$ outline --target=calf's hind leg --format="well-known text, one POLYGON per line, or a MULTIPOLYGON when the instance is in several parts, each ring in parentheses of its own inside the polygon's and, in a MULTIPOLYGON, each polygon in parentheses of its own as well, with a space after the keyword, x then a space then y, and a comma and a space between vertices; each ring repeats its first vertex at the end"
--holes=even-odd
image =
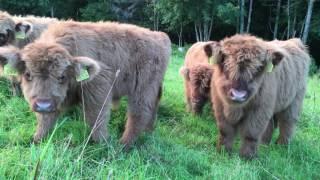
MULTIPOLYGON (((152 88, 152 86, 150 86, 142 92, 138 94, 137 92, 134 96, 129 96, 128 101, 129 105, 128 106, 128 117, 125 130, 120 141, 126 146, 126 148, 130 147, 141 133, 142 132, 148 129, 149 131, 150 126, 153 127, 153 124, 156 117, 157 108, 159 100, 159 88, 152 88)), ((155 86, 158 87, 160 86, 155 86)))
POLYGON ((304 94, 304 92, 297 95, 293 103, 285 110, 277 114, 277 118, 279 121, 279 127, 280 133, 278 138, 276 142, 278 144, 282 144, 284 145, 288 144, 292 135, 299 117, 299 116, 302 106, 304 94))
POLYGON ((150 132, 154 130, 155 126, 155 122, 157 117, 156 117, 159 105, 162 95, 162 86, 160 86, 159 89, 157 99, 155 106, 155 108, 153 110, 153 116, 146 126, 145 130, 146 132, 150 132))
POLYGON ((186 107, 186 111, 191 112, 192 110, 191 94, 189 84, 191 82, 187 82, 187 80, 185 80, 185 91, 186 107))

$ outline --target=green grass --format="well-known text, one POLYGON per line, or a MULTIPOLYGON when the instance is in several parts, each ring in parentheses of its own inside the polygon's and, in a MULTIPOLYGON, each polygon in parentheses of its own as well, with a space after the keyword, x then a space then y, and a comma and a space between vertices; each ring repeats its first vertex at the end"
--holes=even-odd
POLYGON ((183 88, 183 82, 178 70, 183 63, 184 54, 174 51, 164 82, 164 92, 158 114, 157 127, 153 133, 141 135, 136 146, 128 153, 122 152, 118 140, 124 128, 126 107, 124 99, 119 110, 113 111, 109 126, 111 138, 109 143, 104 145, 90 144, 85 148, 83 156, 79 158, 89 131, 83 120, 80 107, 67 113, 60 118, 55 133, 48 136, 41 144, 35 145, 30 143, 36 124, 35 117, 22 97, 11 97, 8 82, 4 80, 0 80, 0 179, 30 179, 35 175, 41 179, 188 179, 320 179, 320 84, 320 79, 313 77, 309 77, 308 90, 304 104, 304 108, 294 137, 288 148, 272 144, 268 146, 259 146, 259 158, 251 161, 246 161, 239 158, 237 153, 239 148, 239 139, 231 156, 223 153, 217 153, 215 147, 217 136, 217 129, 209 107, 207 106, 203 115, 196 118, 185 111, 183 88))

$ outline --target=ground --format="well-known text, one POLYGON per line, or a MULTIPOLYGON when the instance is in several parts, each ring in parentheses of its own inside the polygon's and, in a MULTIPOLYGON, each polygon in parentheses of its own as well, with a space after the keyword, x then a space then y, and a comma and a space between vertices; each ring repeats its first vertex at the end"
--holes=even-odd
POLYGON ((120 109, 113 111, 109 126, 111 138, 109 143, 104 145, 85 144, 89 131, 82 118, 81 108, 77 108, 61 116, 56 128, 41 144, 35 145, 30 143, 36 125, 35 116, 29 109, 27 104, 23 98, 11 96, 8 82, 2 79, 0 81, 0 179, 27 179, 37 177, 41 179, 187 179, 320 179, 320 84, 320 79, 316 77, 310 77, 308 81, 308 89, 304 103, 303 111, 296 132, 290 145, 286 147, 273 144, 278 133, 273 137, 273 142, 270 146, 261 145, 259 149, 259 158, 251 161, 242 160, 238 157, 239 141, 238 139, 232 156, 216 152, 215 146, 217 139, 217 128, 209 106, 205 108, 203 115, 195 117, 185 111, 185 106, 183 88, 183 81, 179 73, 179 69, 183 63, 184 54, 174 50, 165 79, 163 97, 161 101, 156 129, 153 133, 141 135, 136 145, 130 152, 123 152, 118 142, 124 128, 126 105, 126 99, 122 100, 120 109))

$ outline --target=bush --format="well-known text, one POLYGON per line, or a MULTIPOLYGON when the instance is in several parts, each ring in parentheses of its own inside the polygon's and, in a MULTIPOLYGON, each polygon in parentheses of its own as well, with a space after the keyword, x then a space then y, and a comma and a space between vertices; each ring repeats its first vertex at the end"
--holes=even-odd
POLYGON ((110 20, 114 20, 115 18, 111 11, 111 3, 108 1, 100 0, 96 0, 98 1, 90 2, 89 2, 87 6, 83 8, 80 9, 81 14, 81 18, 82 20, 91 21, 110 20))
POLYGON ((319 69, 317 65, 316 66, 316 62, 314 58, 311 58, 311 63, 309 69, 309 75, 311 76, 316 74, 319 73, 319 69))

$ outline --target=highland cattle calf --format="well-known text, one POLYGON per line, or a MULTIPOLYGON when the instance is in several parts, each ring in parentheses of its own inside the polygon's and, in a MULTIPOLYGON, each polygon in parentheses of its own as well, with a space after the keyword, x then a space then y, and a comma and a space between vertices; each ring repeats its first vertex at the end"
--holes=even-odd
POLYGON ((171 41, 165 33, 151 31, 147 29, 132 25, 107 22, 94 23, 66 21, 53 24, 34 42, 27 45, 22 50, 11 48, 0 48, 0 56, 8 60, 21 77, 21 84, 24 96, 31 108, 36 114, 38 123, 36 132, 33 141, 38 142, 46 135, 56 122, 58 116, 65 108, 75 104, 83 104, 85 118, 92 130, 92 139, 96 142, 104 142, 107 138, 107 126, 112 98, 117 99, 123 96, 128 96, 128 110, 126 128, 120 141, 128 148, 136 139, 141 132, 153 130, 163 78, 166 70, 171 50, 171 41))
POLYGON ((11 15, 6 12, 2 11, 0 11, 0 46, 11 45, 13 45, 19 48, 21 48, 38 38, 44 30, 46 30, 48 26, 49 25, 53 23, 58 22, 58 20, 54 18, 43 17, 31 16, 32 15, 26 16, 15 16, 11 15))
POLYGON ((185 57, 185 62, 183 66, 180 70, 180 72, 184 78, 185 96, 187 104, 187 110, 193 112, 194 114, 198 114, 202 112, 203 107, 210 99, 210 85, 212 74, 212 68, 209 64, 209 59, 205 52, 204 47, 209 44, 213 43, 215 42, 198 42, 191 46, 188 50, 185 57))
MULTIPOLYGON (((273 122, 272 117, 276 119, 280 130, 280 134, 277 140, 277 144, 287 144, 289 141, 298 120, 301 110, 306 88, 306 83, 310 61, 310 58, 302 42, 298 39, 293 39, 286 41, 276 41, 268 42, 253 36, 247 35, 234 35, 215 44, 212 50, 212 55, 215 62, 211 86, 211 94, 213 107, 219 130, 219 137, 217 145, 219 151, 223 145, 227 152, 231 152, 234 139, 238 130, 240 134, 242 143, 240 150, 240 156, 249 159, 257 156, 257 147, 262 136, 267 129, 269 122, 273 122)), ((265 134, 266 137, 272 135, 272 129, 269 133, 265 134)))

